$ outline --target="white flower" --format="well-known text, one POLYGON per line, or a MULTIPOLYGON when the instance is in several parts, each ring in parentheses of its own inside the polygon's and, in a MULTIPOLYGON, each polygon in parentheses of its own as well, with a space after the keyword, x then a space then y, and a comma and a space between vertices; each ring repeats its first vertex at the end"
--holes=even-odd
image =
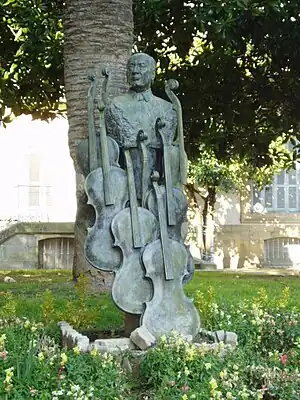
POLYGON ((207 371, 210 370, 212 365, 210 364, 212 363, 205 363, 205 368, 207 371))

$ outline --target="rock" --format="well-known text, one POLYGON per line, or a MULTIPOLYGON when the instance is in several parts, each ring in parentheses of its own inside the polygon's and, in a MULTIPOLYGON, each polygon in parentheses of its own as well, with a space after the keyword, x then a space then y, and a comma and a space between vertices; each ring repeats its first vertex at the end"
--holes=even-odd
POLYGON ((234 348, 236 348, 238 344, 238 335, 236 333, 232 332, 226 332, 226 334, 225 338, 224 343, 230 345, 234 348))
POLYGON ((118 354, 128 350, 132 350, 135 349, 135 346, 129 338, 115 338, 113 339, 100 339, 96 340, 92 343, 91 344, 89 350, 97 349, 99 352, 103 353, 105 352, 113 354, 118 354))
POLYGON ((130 351, 129 356, 126 356, 122 358, 121 364, 123 368, 126 372, 131 374, 135 377, 138 377, 140 372, 140 363, 142 359, 146 352, 145 351, 137 350, 134 350, 130 351))
POLYGON ((225 343, 226 332, 224 330, 221 330, 213 332, 214 333, 216 338, 216 342, 223 342, 225 343))
POLYGON ((218 341, 217 337, 215 332, 206 330, 205 329, 201 329, 197 335, 195 336, 194 341, 196 343, 203 343, 208 342, 217 343, 218 341))
POLYGON ((80 338, 78 335, 75 340, 76 344, 81 352, 88 352, 89 344, 89 339, 85 336, 81 335, 80 338))
POLYGON ((8 276, 5 276, 4 278, 4 282, 7 283, 16 283, 16 280, 8 276))
POLYGON ((61 334, 61 339, 62 345, 70 349, 78 346, 81 352, 91 352, 92 350, 96 350, 100 353, 110 353, 116 355, 122 354, 124 351, 131 350, 135 350, 136 348, 133 342, 128 338, 101 339, 96 340, 91 343, 88 337, 82 334, 77 331, 70 325, 66 321, 62 321, 57 324, 60 328, 61 334))
POLYGON ((78 332, 70 325, 66 322, 62 321, 57 324, 60 328, 61 334, 61 339, 62 345, 68 348, 73 348, 76 346, 78 346, 81 352, 88 352, 89 348, 89 339, 88 337, 83 335, 78 332))
POLYGON ((202 329, 197 336, 194 341, 197 343, 201 343, 203 340, 207 339, 215 343, 225 342, 224 343, 232 346, 232 348, 236 348, 238 343, 238 337, 236 333, 234 332, 230 332, 222 330, 214 331, 209 331, 202 329))
POLYGON ((217 340, 217 342, 223 342, 226 344, 231 345, 235 349, 238 343, 238 337, 236 333, 232 332, 225 331, 221 330, 222 331, 218 331, 214 332, 216 336, 217 340))
POLYGON ((193 340, 193 336, 191 335, 183 335, 183 337, 184 341, 188 342, 192 342, 193 340))
POLYGON ((133 331, 130 336, 131 341, 141 350, 145 350, 154 345, 156 340, 154 336, 148 331, 146 327, 142 326, 140 326, 133 331))

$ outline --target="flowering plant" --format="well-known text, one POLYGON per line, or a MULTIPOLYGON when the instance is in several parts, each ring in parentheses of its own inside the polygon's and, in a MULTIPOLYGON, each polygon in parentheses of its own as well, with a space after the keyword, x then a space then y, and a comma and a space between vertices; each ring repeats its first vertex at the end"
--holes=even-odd
POLYGON ((101 355, 96 352, 89 354, 82 354, 78 348, 69 351, 60 348, 54 340, 46 334, 44 326, 40 323, 35 323, 28 320, 15 318, 6 321, 0 320, 0 399, 27 400, 33 397, 44 400, 74 399, 78 400, 101 399, 114 400, 128 398, 128 384, 124 373, 119 363, 110 355, 101 355))

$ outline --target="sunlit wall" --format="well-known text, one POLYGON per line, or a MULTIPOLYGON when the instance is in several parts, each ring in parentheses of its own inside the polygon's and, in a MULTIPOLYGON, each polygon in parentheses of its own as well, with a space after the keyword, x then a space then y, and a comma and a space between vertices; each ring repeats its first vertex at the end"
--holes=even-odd
POLYGON ((68 121, 63 118, 57 118, 49 123, 42 121, 32 121, 30 116, 20 116, 5 128, 0 126, 0 183, 1 187, 0 206, 0 220, 11 219, 38 221, 74 221, 76 210, 75 183, 75 173, 73 163, 69 154, 68 143, 68 121))

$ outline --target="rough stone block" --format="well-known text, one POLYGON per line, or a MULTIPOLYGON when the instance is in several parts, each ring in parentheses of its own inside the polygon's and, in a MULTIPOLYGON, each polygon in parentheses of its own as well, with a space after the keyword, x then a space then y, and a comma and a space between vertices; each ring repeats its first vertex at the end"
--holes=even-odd
POLYGON ((122 366, 126 372, 131 374, 136 377, 140 376, 139 375, 140 369, 140 363, 142 358, 146 352, 145 351, 137 350, 132 350, 129 357, 126 356, 122 358, 121 364, 122 366))
POLYGON ((238 335, 236 333, 232 332, 226 332, 225 343, 226 344, 230 345, 234 348, 236 348, 238 344, 238 335))
POLYGON ((191 335, 183 335, 183 337, 184 341, 188 342, 192 342, 193 340, 193 336, 191 335))
POLYGON ((16 280, 8 276, 5 276, 4 278, 4 282, 7 283, 16 283, 16 280))
POLYGON ((128 338, 117 338, 113 339, 100 339, 96 340, 91 344, 90 348, 95 349, 96 349, 100 352, 106 352, 114 354, 118 354, 125 351, 135 349, 135 347, 131 340, 128 338))
POLYGON ((89 348, 89 339, 85 336, 81 335, 81 337, 77 336, 76 340, 76 344, 81 352, 88 352, 89 348))
POLYGON ((155 337, 143 326, 136 328, 131 334, 130 337, 131 340, 139 349, 144 350, 148 349, 148 348, 153 346, 155 343, 155 337))
POLYGON ((221 330, 213 332, 214 333, 216 338, 216 342, 224 342, 225 344, 226 332, 224 330, 221 330))
POLYGON ((89 339, 88 337, 83 335, 78 332, 70 325, 66 322, 62 321, 57 324, 60 328, 61 332, 61 339, 62 345, 68 348, 73 348, 76 346, 78 346, 81 352, 86 352, 89 350, 89 339))

